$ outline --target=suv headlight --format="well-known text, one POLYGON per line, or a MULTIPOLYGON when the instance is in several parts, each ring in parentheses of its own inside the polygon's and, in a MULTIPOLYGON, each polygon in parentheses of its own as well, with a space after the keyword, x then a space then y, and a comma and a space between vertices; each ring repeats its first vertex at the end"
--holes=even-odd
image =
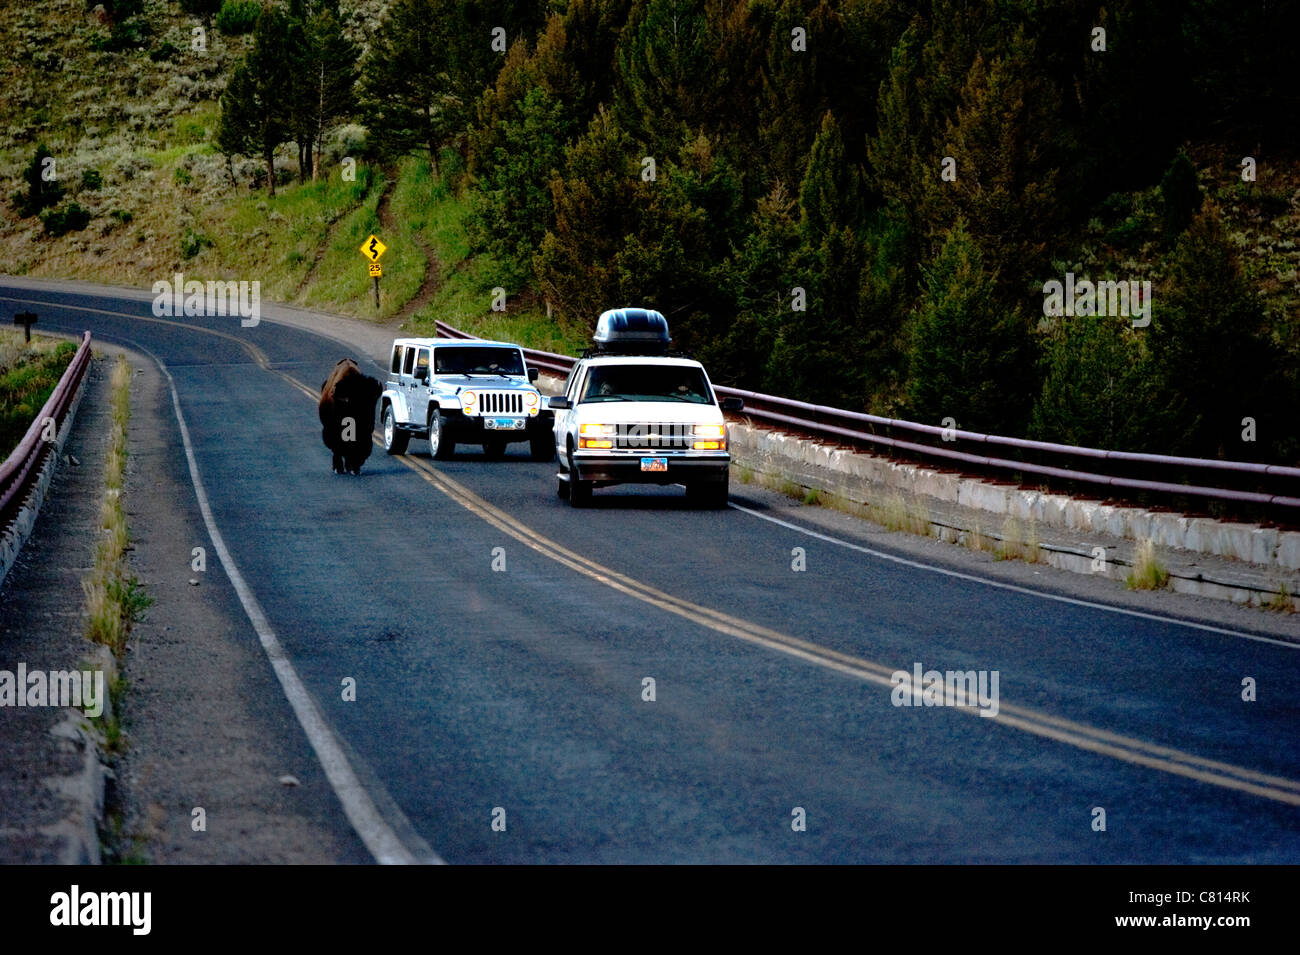
POLYGON ((724 450, 726 446, 726 424, 696 424, 693 429, 693 442, 692 446, 694 450, 724 450))
POLYGON ((462 406, 467 410, 471 410, 477 399, 477 395, 472 391, 463 391, 460 395, 462 406))
POLYGON ((612 449, 614 445, 613 438, 616 433, 616 426, 611 424, 584 423, 579 426, 579 439, 578 444, 579 448, 602 449, 612 449))

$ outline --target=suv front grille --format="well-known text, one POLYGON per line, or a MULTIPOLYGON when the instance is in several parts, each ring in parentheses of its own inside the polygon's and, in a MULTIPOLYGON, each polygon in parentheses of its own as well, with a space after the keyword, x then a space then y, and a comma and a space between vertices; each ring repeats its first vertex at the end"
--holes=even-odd
POLYGON ((489 391, 487 392, 478 392, 478 400, 476 404, 474 413, 482 415, 505 414, 512 415, 525 415, 523 393, 516 391, 489 391))
POLYGON ((647 423, 618 424, 614 447, 623 450, 688 450, 692 447, 693 437, 693 426, 688 423, 647 423))

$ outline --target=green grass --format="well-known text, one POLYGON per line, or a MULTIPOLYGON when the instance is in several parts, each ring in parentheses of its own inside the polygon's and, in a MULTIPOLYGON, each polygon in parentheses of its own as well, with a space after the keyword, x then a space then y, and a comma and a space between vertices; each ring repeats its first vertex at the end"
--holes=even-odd
POLYGON ((1286 584, 1282 582, 1279 586, 1278 591, 1271 595, 1269 600, 1263 604, 1265 609, 1276 612, 1294 613, 1296 608, 1292 594, 1286 584))
POLYGON ((356 248, 376 224, 374 209, 378 203, 382 177, 369 168, 359 168, 356 182, 343 182, 337 168, 317 182, 281 187, 274 198, 260 192, 247 193, 228 206, 214 208, 211 216, 204 218, 202 231, 216 240, 213 248, 200 254, 186 272, 196 278, 232 278, 260 281, 263 299, 293 300, 299 287, 310 273, 322 246, 325 254, 316 270, 317 280, 303 302, 342 311, 345 297, 359 298, 368 283, 364 260, 356 248), (346 284, 350 265, 351 285, 346 284), (205 266, 215 274, 204 274, 205 266))
POLYGON ((30 344, 25 343, 23 332, 0 328, 0 460, 7 456, 21 440, 53 391, 76 351, 77 346, 71 342, 36 336, 30 344))
MULTIPOLYGON (((557 322, 547 318, 544 308, 527 298, 507 296, 505 312, 491 311, 493 289, 502 284, 499 267, 489 255, 471 256, 465 223, 471 209, 468 198, 451 190, 445 181, 428 180, 427 200, 422 218, 424 239, 434 252, 439 264, 439 285, 431 301, 413 316, 409 327, 418 334, 431 334, 435 322, 439 320, 484 338, 516 342, 526 347, 563 354, 578 355, 589 343, 586 335, 562 329, 557 322)), ((399 209, 394 195, 394 214, 399 209)), ((423 176, 429 176, 425 166, 423 176)))

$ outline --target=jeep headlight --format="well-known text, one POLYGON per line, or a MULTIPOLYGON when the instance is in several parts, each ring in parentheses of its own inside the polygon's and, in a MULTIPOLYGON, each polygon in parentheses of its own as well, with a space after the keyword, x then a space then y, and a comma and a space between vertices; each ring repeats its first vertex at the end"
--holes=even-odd
POLYGON ((527 413, 531 416, 537 414, 539 410, 539 395, 535 392, 527 392, 524 397, 524 402, 527 413))
POLYGON ((724 450, 726 446, 726 424, 696 424, 692 430, 693 440, 692 446, 694 450, 724 450))
POLYGON ((616 427, 611 424, 586 423, 579 426, 579 448, 602 449, 613 449, 613 438, 616 433, 616 427))
POLYGON ((468 412, 472 412, 474 408, 477 399, 477 395, 472 391, 465 391, 460 394, 460 399, 464 410, 468 412))

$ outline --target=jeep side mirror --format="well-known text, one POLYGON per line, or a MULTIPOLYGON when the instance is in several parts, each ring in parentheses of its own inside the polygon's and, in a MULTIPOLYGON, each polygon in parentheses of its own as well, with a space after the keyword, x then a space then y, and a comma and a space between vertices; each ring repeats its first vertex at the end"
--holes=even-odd
POLYGON ((742 398, 733 396, 723 397, 720 403, 720 407, 722 411, 740 412, 744 407, 742 398))
POLYGON ((415 369, 414 376, 417 381, 422 382, 427 382, 429 379, 429 368, 426 366, 420 366, 415 369))
POLYGON ((527 368, 527 377, 530 382, 535 382, 539 376, 539 368, 531 366, 527 368))
POLYGON ((564 396, 555 396, 548 399, 548 407, 553 410, 563 410, 571 408, 570 400, 564 396))

